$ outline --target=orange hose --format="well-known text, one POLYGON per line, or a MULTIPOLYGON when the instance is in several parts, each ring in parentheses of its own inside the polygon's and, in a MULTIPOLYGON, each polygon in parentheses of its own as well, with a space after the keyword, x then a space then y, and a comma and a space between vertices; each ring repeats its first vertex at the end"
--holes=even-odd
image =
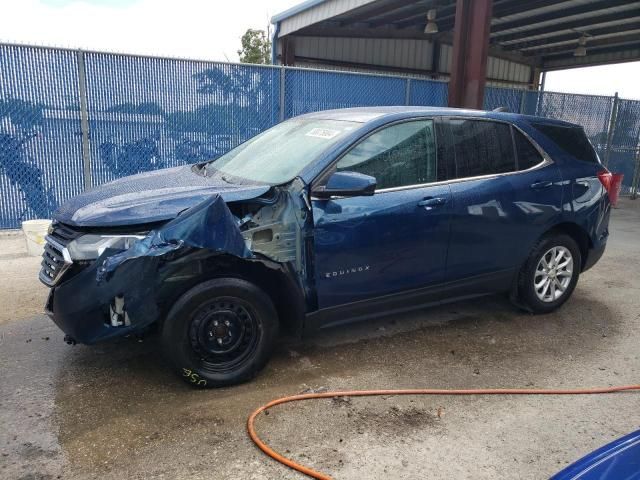
POLYGON ((640 390, 640 384, 622 386, 585 389, 419 389, 339 391, 293 395, 272 400, 253 411, 249 417, 247 423, 248 434, 252 440, 265 454, 279 462, 310 477, 321 480, 333 480, 330 476, 300 464, 276 452, 260 439, 255 430, 255 420, 259 414, 277 405, 292 402, 315 399, 342 397, 373 396, 418 395, 580 395, 613 393, 636 390, 640 390))

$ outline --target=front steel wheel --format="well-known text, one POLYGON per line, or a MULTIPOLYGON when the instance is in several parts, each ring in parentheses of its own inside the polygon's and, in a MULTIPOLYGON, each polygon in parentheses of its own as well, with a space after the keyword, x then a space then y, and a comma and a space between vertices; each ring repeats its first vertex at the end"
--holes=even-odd
POLYGON ((232 385, 249 380, 263 368, 269 359, 278 331, 278 320, 275 308, 269 296, 254 284, 238 278, 219 278, 202 283, 185 293, 173 306, 164 323, 162 330, 163 349, 179 374, 185 381, 196 387, 218 387, 232 385))
POLYGON ((194 355, 194 361, 198 362, 200 368, 212 373, 229 373, 235 370, 254 354, 261 340, 262 334, 262 327, 255 315, 250 312, 250 307, 244 300, 233 297, 220 297, 203 305, 195 312, 190 321, 189 334, 190 345, 194 355))

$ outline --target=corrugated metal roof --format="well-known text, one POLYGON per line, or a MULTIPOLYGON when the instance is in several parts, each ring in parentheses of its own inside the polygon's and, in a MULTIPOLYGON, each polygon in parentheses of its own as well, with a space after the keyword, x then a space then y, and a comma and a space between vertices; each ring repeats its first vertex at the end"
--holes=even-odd
MULTIPOLYGON (((636 47, 640 46, 640 0, 495 0, 490 35, 491 40, 489 75, 518 82, 530 78, 531 68, 555 68, 564 62, 567 66, 595 64, 605 62, 607 57, 612 62, 640 59, 636 47), (574 58, 573 53, 582 34, 587 36, 587 57, 574 58)), ((295 57, 299 56, 299 48, 305 51, 310 40, 303 40, 304 37, 322 38, 330 54, 323 57, 365 64, 402 66, 419 74, 419 70, 434 71, 433 65, 427 67, 433 57, 431 49, 419 49, 434 38, 443 44, 451 44, 451 32, 454 25, 456 0, 309 0, 275 17, 278 36, 296 36, 295 57), (439 33, 434 37, 423 33, 429 8, 436 8, 439 33), (397 45, 410 45, 418 52, 409 52, 397 45), (358 49, 362 44, 365 51, 358 54, 358 49)), ((448 70, 450 48, 443 45, 437 73, 448 70)))
POLYGON ((348 38, 301 36, 296 39, 296 57, 303 59, 315 59, 319 58, 341 62, 346 62, 405 68, 410 69, 427 71, 431 69, 433 50, 433 44, 427 40, 405 39, 357 38, 348 38))
POLYGON ((509 21, 527 18, 550 12, 559 12, 568 8, 581 5, 587 5, 592 0, 568 0, 562 1, 560 0, 553 4, 542 7, 529 9, 523 12, 513 14, 492 19, 492 24, 500 24, 509 21))
POLYGON ((510 45, 538 40, 551 39, 560 35, 573 33, 576 38, 581 31, 590 32, 599 28, 616 26, 619 27, 623 27, 629 24, 635 23, 640 21, 640 17, 632 17, 621 20, 600 22, 590 24, 588 28, 576 29, 559 29, 551 33, 532 35, 524 35, 514 40, 500 41, 500 45, 510 45))
POLYGON ((285 19, 293 16, 303 11, 313 7, 328 0, 307 0, 303 2, 275 15, 271 19, 271 23, 275 24, 276 23, 285 19))
MULTIPOLYGON (((630 2, 626 5, 607 8, 595 11, 591 11, 579 14, 565 16, 542 22, 531 23, 525 26, 511 29, 501 30, 500 35, 526 31, 534 28, 538 28, 555 25, 560 29, 564 23, 574 20, 596 19, 606 14, 611 13, 622 12, 638 8, 638 2, 630 2)), ((492 26, 497 25, 502 25, 511 20, 504 19, 495 19, 492 22, 492 26)), ((519 18, 526 19, 531 17, 534 15, 528 14, 525 16, 519 16, 519 18)), ((563 8, 559 11, 566 10, 566 8, 563 8)))
MULTIPOLYGON (((543 46, 538 46, 524 47, 519 50, 523 52, 536 51, 545 48, 545 49, 554 47, 569 46, 575 48, 576 43, 575 39, 571 40, 566 40, 562 41, 545 43, 543 46)), ((617 37, 633 34, 639 34, 640 39, 640 29, 634 29, 634 30, 614 32, 602 35, 594 36, 590 36, 588 40, 599 39, 614 39, 617 37)))
POLYGON ((594 52, 585 57, 571 57, 556 59, 551 58, 545 61, 544 68, 547 70, 557 70, 575 67, 579 67, 631 61, 637 61, 640 57, 640 45, 637 45, 635 48, 623 50, 615 48, 602 53, 594 52))
POLYGON ((375 2, 377 0, 310 0, 299 6, 299 11, 292 13, 277 21, 280 25, 279 34, 280 37, 296 31, 307 26, 321 22, 364 5, 375 2))

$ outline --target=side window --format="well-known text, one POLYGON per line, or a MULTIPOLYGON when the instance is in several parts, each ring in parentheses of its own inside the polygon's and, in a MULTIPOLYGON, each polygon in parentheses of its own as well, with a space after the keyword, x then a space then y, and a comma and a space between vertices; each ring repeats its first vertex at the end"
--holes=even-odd
POLYGON ((515 158, 510 128, 509 124, 483 120, 457 119, 450 119, 450 123, 455 154, 456 167, 455 178, 472 177, 491 174, 511 172, 516 169, 515 158))
POLYGON ((518 170, 525 170, 535 166, 543 161, 543 157, 539 152, 521 132, 514 128, 513 131, 517 155, 518 170))
POLYGON ((427 183, 436 181, 437 177, 436 147, 433 120, 421 120, 392 125, 371 135, 358 144, 340 159, 336 167, 338 171, 353 171, 373 176, 377 179, 377 188, 381 189, 427 183))
POLYGON ((441 121, 437 121, 435 127, 437 142, 437 176, 438 182, 455 178, 455 156, 453 142, 451 139, 451 133, 448 123, 441 121))

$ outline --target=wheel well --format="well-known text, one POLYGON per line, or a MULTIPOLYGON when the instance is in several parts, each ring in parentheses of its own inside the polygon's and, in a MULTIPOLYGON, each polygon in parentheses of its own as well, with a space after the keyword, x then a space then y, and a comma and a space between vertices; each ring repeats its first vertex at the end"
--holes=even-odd
POLYGON ((585 230, 577 224, 569 222, 564 222, 555 226, 544 234, 555 233, 563 233, 569 235, 578 245, 580 247, 582 268, 586 265, 587 258, 589 254, 589 249, 593 247, 591 239, 585 230))
POLYGON ((216 272, 216 276, 227 276, 238 277, 253 283, 267 293, 273 302, 276 309, 281 326, 286 333, 297 335, 301 335, 304 319, 305 310, 304 294, 294 277, 294 274, 286 270, 270 268, 259 261, 250 261, 239 259, 233 259, 232 263, 216 272))
POLYGON ((247 260, 228 255, 209 255, 202 258, 196 252, 195 257, 188 256, 183 258, 178 262, 181 266, 175 264, 169 277, 190 277, 180 283, 180 287, 165 295, 161 295, 166 303, 163 309, 166 313, 180 296, 198 284, 214 278, 229 277, 242 279, 252 283, 269 295, 276 309, 282 330, 291 335, 301 335, 306 310, 304 293, 296 279, 295 273, 281 264, 265 260, 247 260))

